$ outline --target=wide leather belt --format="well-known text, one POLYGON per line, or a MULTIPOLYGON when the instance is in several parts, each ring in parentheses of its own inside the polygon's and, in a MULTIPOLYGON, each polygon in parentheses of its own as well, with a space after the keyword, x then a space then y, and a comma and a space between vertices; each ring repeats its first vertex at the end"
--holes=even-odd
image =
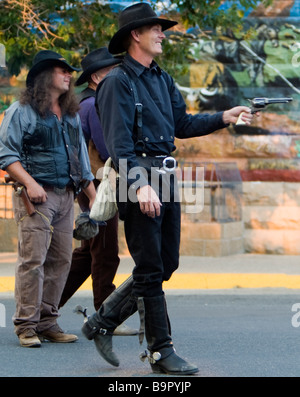
POLYGON ((58 195, 63 195, 67 192, 69 191, 73 191, 74 193, 74 187, 70 185, 66 185, 65 187, 61 188, 60 188, 53 186, 47 185, 43 185, 44 190, 47 191, 52 191, 58 195))

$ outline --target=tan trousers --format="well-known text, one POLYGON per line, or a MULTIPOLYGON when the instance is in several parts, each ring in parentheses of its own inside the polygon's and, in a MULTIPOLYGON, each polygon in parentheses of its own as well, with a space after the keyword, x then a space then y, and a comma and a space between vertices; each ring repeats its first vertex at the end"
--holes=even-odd
POLYGON ((13 200, 15 219, 18 225, 18 262, 15 275, 15 289, 16 311, 13 319, 16 335, 22 333, 25 329, 32 328, 38 332, 48 329, 55 325, 58 314, 58 306, 71 264, 74 212, 74 197, 73 192, 67 192, 62 195, 58 195, 51 191, 47 191, 48 197, 47 202, 40 205, 35 205, 37 213, 30 217, 26 213, 22 200, 14 195, 13 200))

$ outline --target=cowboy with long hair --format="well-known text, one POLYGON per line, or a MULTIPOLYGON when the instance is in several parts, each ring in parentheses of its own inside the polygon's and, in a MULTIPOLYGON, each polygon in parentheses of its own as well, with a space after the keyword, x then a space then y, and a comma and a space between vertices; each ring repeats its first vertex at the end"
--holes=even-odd
POLYGON ((15 219, 18 225, 18 263, 16 267, 15 289, 16 309, 13 319, 16 333, 22 347, 39 347, 43 339, 62 343, 76 341, 78 336, 64 333, 57 323, 59 301, 65 284, 71 263, 74 213, 74 195, 82 189, 88 197, 91 206, 95 198, 95 190, 89 160, 78 113, 79 108, 72 86, 72 73, 75 70, 60 54, 45 49, 36 55, 26 80, 26 88, 19 99, 6 112, 0 130, 0 167, 8 173, 12 179, 22 185, 34 207, 34 214, 29 216, 20 195, 13 195, 13 202, 15 219))

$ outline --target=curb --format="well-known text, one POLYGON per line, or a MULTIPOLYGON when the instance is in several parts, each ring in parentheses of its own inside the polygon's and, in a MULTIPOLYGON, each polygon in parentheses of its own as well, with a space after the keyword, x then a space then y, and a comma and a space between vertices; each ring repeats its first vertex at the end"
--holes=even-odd
MULTIPOLYGON (((269 273, 216 273, 174 273, 171 279, 164 283, 164 290, 207 290, 211 289, 262 288, 277 288, 300 289, 300 275, 275 274, 269 273)), ((0 292, 13 292, 15 287, 15 277, 10 276, 6 277, 0 277, 0 292)), ((116 274, 114 282, 117 287, 130 276, 129 272, 128 274, 116 274)), ((92 281, 90 276, 78 290, 79 291, 92 291, 92 281)))

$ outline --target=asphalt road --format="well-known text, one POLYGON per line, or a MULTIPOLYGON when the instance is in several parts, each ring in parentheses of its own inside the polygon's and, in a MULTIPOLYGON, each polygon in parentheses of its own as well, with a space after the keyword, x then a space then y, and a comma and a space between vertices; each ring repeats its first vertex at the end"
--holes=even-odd
MULTIPOLYGON (((199 366, 199 373, 189 377, 181 377, 182 382, 207 377, 299 377, 300 371, 299 345, 300 341, 300 290, 240 290, 200 291, 196 294, 167 294, 167 302, 172 325, 172 336, 177 353, 199 366)), ((139 353, 146 348, 146 343, 141 347, 136 336, 124 337, 114 337, 114 349, 122 362, 118 368, 112 367, 99 356, 92 341, 87 340, 81 335, 82 317, 73 313, 73 308, 78 304, 88 308, 88 313, 93 314, 92 301, 89 294, 77 293, 61 310, 60 325, 65 331, 79 335, 78 342, 66 344, 43 343, 41 348, 21 348, 14 332, 11 318, 14 312, 14 298, 10 295, 0 294, 1 309, 5 309, 5 324, 0 324, 0 377, 54 377, 58 378, 69 377, 77 378, 88 377, 107 378, 107 387, 117 387, 115 381, 126 378, 128 382, 136 378, 154 380, 149 364, 139 360, 139 353)), ((138 328, 138 316, 134 315, 125 323, 138 328)), ((162 381, 171 381, 175 377, 164 375, 154 376, 162 381)), ((187 385, 182 383, 180 387, 187 385)))

